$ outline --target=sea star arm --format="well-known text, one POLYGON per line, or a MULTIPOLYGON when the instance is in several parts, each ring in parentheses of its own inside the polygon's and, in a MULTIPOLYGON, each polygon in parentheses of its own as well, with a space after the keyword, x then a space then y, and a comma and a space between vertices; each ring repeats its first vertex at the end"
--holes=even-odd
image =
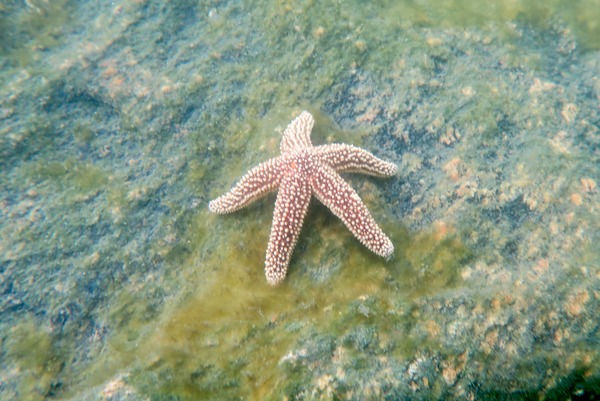
POLYGON ((319 146, 314 148, 319 157, 336 171, 341 172, 356 172, 374 176, 385 177, 394 175, 398 169, 396 165, 378 158, 371 153, 365 150, 352 145, 344 144, 331 144, 319 146))
POLYGON ((393 254, 394 248, 391 240, 387 237, 376 223, 366 207, 361 200, 355 191, 342 179, 340 175, 331 168, 326 166, 321 166, 315 170, 312 179, 312 187, 314 195, 337 216, 338 216, 362 244, 375 253, 383 257, 388 258, 393 254))
POLYGON ((311 196, 310 184, 306 178, 299 174, 289 174, 282 178, 275 205, 271 232, 266 252, 265 271, 267 282, 271 285, 277 285, 285 278, 290 259, 301 229, 311 196))
POLYGON ((283 174, 283 170, 281 166, 284 161, 279 157, 267 161, 256 166, 243 176, 237 184, 226 194, 210 202, 209 207, 210 211, 220 214, 224 214, 233 212, 246 206, 257 199, 276 189, 280 182, 283 174))
POLYGON ((314 119, 311 114, 306 111, 304 111, 290 123, 284 131, 280 147, 281 154, 289 153, 300 150, 304 148, 312 147, 310 136, 314 123, 314 119))

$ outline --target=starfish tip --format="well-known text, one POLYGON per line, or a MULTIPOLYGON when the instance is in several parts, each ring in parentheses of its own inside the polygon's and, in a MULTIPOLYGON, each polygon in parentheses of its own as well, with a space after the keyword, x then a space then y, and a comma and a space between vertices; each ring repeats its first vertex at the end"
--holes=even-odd
POLYGON ((372 249, 375 253, 382 257, 387 261, 389 261, 392 257, 394 253, 394 246, 390 239, 386 237, 385 236, 384 241, 384 242, 380 247, 376 249, 372 249))

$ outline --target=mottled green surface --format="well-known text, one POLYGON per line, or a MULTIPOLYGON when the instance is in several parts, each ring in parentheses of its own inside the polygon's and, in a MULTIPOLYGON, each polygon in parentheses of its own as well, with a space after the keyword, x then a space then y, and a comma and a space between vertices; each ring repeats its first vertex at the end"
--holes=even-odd
POLYGON ((138 2, 7 1, 0 5, 0 397, 7 400, 356 399, 574 399, 600 395, 598 319, 600 312, 600 216, 600 80, 600 6, 597 1, 436 2, 138 2), (278 153, 281 131, 305 107, 317 117, 313 143, 344 142, 362 146, 401 166, 398 176, 389 180, 347 177, 396 246, 395 256, 387 262, 369 253, 325 207, 313 201, 283 286, 268 287, 262 269, 275 195, 229 216, 210 215, 206 203, 229 189, 248 168, 278 153))

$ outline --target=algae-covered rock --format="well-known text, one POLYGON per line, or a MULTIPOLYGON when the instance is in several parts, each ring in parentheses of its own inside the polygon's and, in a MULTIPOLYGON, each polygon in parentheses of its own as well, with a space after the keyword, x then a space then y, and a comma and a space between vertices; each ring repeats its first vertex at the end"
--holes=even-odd
POLYGON ((600 308, 600 165, 598 11, 591 0, 565 5, 525 1, 476 5, 460 2, 156 2, 6 2, 0 10, 0 399, 146 400, 245 399, 329 400, 336 399, 592 399, 600 394, 598 319, 600 308), (316 117, 313 144, 344 142, 360 146, 401 167, 391 180, 346 177, 397 249, 389 262, 372 255, 318 200, 311 203, 285 282, 275 289, 264 283, 263 265, 273 210, 274 194, 231 216, 211 216, 206 205, 249 168, 278 154, 282 129, 304 108, 316 117))

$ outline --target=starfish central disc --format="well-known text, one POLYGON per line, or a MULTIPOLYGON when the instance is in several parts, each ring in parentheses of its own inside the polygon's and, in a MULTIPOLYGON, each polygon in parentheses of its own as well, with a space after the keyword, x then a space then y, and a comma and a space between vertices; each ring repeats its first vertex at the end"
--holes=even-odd
POLYGON ((313 115, 304 111, 290 123, 284 132, 280 147, 281 155, 258 165, 250 170, 228 193, 210 202, 208 207, 212 212, 220 214, 230 213, 246 206, 255 200, 279 188, 276 200, 271 231, 266 253, 265 272, 268 283, 276 286, 285 278, 290 259, 299 235, 310 200, 313 195, 339 217, 361 243, 378 255, 388 258, 393 254, 394 248, 392 243, 379 227, 355 191, 340 177, 339 172, 356 172, 375 176, 386 177, 394 175, 397 170, 396 165, 380 159, 364 149, 345 144, 336 144, 313 146, 310 140, 310 136, 314 123, 313 115))

